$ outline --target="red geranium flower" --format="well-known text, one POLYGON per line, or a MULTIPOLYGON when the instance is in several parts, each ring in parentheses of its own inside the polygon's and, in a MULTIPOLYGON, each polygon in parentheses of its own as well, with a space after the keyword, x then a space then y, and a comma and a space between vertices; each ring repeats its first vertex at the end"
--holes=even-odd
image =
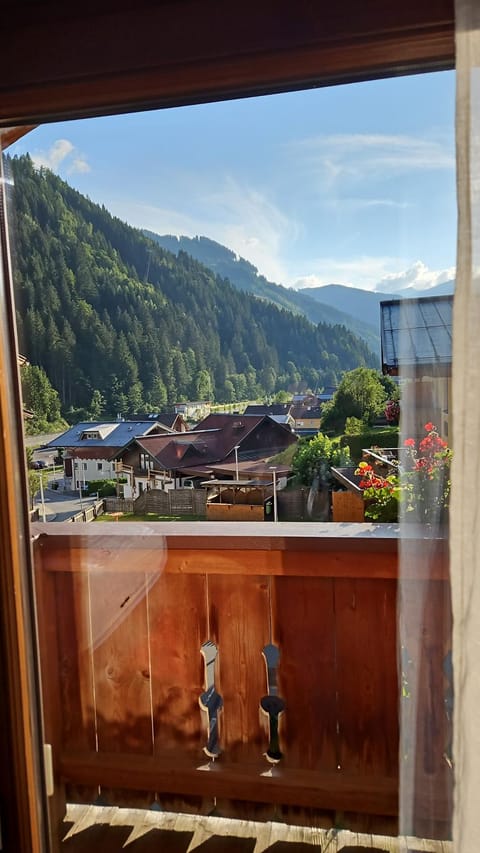
POLYGON ((425 427, 424 427, 427 432, 431 432, 431 431, 435 430, 435 426, 430 422, 429 422, 425 424, 425 427))
POLYGON ((415 440, 412 438, 407 438, 406 440, 405 438, 404 445, 406 447, 414 447, 415 445, 415 440))

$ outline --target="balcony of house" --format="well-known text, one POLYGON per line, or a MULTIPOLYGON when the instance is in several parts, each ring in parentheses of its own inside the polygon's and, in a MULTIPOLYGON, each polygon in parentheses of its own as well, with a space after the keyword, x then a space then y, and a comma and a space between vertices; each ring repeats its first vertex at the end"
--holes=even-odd
POLYGON ((142 850, 156 849, 160 830, 184 832, 184 839, 162 849, 191 850, 214 834, 250 838, 250 846, 234 848, 262 851, 291 839, 331 850, 449 850, 452 774, 450 755, 452 690, 448 667, 451 630, 448 542, 412 525, 402 542, 394 525, 281 523, 241 524, 204 522, 75 526, 34 524, 35 571, 46 737, 52 748, 55 786, 51 817, 62 838, 70 828, 70 843, 89 843, 93 824, 103 823, 103 843, 123 826, 122 843, 142 837, 142 850), (399 845, 399 778, 403 779, 401 795, 412 804, 401 833, 432 841, 399 845), (412 738, 408 748, 403 734, 399 767, 399 708, 412 738), (399 649, 397 607, 401 589, 402 635, 413 639, 399 649), (399 586, 399 547, 403 548, 405 570, 399 586))

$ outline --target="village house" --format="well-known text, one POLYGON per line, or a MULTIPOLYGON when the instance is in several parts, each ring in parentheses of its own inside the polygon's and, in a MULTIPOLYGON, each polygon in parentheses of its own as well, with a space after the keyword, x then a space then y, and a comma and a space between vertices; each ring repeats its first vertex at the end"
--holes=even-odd
POLYGON ((302 402, 295 403, 292 407, 291 414, 294 420, 294 425, 295 431, 298 435, 303 436, 314 435, 319 431, 321 420, 321 407, 316 396, 312 395, 304 398, 302 402))
POLYGON ((149 413, 138 413, 126 415, 123 419, 127 421, 141 422, 152 421, 158 423, 174 432, 184 432, 188 430, 188 424, 181 413, 175 411, 173 412, 149 413))
POLYGON ((185 402, 181 402, 174 404, 174 409, 175 413, 183 415, 184 418, 188 420, 199 420, 210 414, 212 403, 208 401, 187 401, 185 402))
POLYGON ((267 473, 265 462, 297 440, 289 428, 264 415, 249 415, 211 414, 192 430, 181 434, 151 434, 133 437, 128 446, 121 449, 111 458, 117 462, 117 467, 128 480, 128 484, 138 496, 146 488, 181 488, 188 480, 188 485, 221 475, 235 480, 258 477, 271 480, 271 471, 267 473))
POLYGON ((145 436, 150 434, 171 433, 170 429, 157 421, 119 421, 114 422, 90 422, 77 424, 46 445, 50 449, 61 449, 65 452, 63 456, 64 476, 64 488, 68 490, 76 490, 83 487, 90 481, 113 479, 118 473, 115 461, 116 455, 136 436, 145 436))
POLYGON ((269 416, 278 423, 294 428, 294 419, 291 413, 292 405, 291 401, 290 403, 264 404, 254 404, 246 406, 244 413, 246 415, 267 415, 269 416))
MULTIPOLYGON (((464 344, 457 370, 472 398, 458 381, 455 402, 466 423, 455 427, 461 463, 457 467, 458 507, 452 518, 453 540, 451 572, 438 542, 436 564, 414 559, 424 540, 402 549, 410 559, 409 648, 417 647, 410 680, 396 683, 398 651, 396 593, 402 574, 396 537, 331 533, 281 531, 283 537, 244 535, 248 561, 229 529, 202 537, 169 528, 164 536, 150 537, 172 563, 168 573, 159 562, 156 608, 143 607, 144 623, 113 597, 111 563, 127 577, 134 559, 145 588, 155 557, 138 536, 117 531, 116 546, 105 550, 104 532, 72 529, 66 537, 48 527, 28 528, 18 441, 21 412, 14 361, 13 311, 6 233, 0 244, 3 273, 0 348, 1 533, 2 563, 0 662, 3 674, 2 835, 6 848, 22 852, 59 850, 65 829, 65 791, 111 791, 117 780, 134 791, 164 791, 189 804, 201 788, 201 805, 229 803, 229 815, 257 815, 247 801, 271 805, 270 815, 293 815, 307 825, 317 804, 333 821, 328 833, 302 825, 309 841, 331 851, 365 847, 451 851, 450 841, 433 842, 437 825, 446 840, 451 809, 444 718, 451 713, 449 694, 449 578, 453 578, 455 704, 456 850, 474 850, 478 839, 478 751, 471 747, 478 735, 478 628, 475 621, 478 525, 468 483, 478 478, 476 455, 469 456, 477 413, 472 401, 478 385, 475 335, 479 295, 472 283, 476 234, 475 163, 471 105, 479 27, 478 3, 457 1, 457 42, 453 0, 333 4, 277 3, 274 10, 263 4, 135 4, 71 4, 67 14, 63 3, 11 4, 2 58, 2 144, 8 144, 17 132, 50 120, 199 102, 453 68, 458 47, 458 160, 468 176, 459 181, 459 290, 458 333, 464 344), (195 655, 212 611, 222 638, 222 684, 228 683, 239 726, 225 725, 235 749, 252 747, 247 763, 199 774, 181 763, 195 742, 193 711, 157 720, 150 697, 159 696, 163 715, 179 696, 192 697, 199 670, 195 655), (286 719, 279 728, 289 735, 286 767, 261 774, 250 770, 261 745, 257 731, 258 697, 253 660, 273 628, 281 638, 281 694, 287 698, 286 719), (85 678, 88 642, 81 646, 83 624, 98 599, 102 573, 111 603, 124 619, 124 631, 94 650, 95 665, 85 678), (417 726, 399 755, 416 762, 398 782, 398 709, 406 705, 417 726), (400 802, 410 830, 431 840, 360 835, 363 825, 372 833, 390 832, 400 802), (137 658, 131 651, 135 634, 150 653, 137 658), (151 718, 137 686, 141 679, 157 694, 142 690, 152 708, 151 718), (84 608, 78 606, 71 591, 89 588, 84 608), (186 631, 174 608, 176 597, 189 617, 186 631), (274 590, 262 620, 260 606, 271 586, 274 590), (217 577, 219 558, 235 569, 217 577), (53 773, 45 774, 45 757, 53 754, 53 773), (35 567, 24 544, 32 540, 35 548, 35 567), (321 569, 322 578, 308 576, 312 563, 321 569), (355 835, 345 838, 352 812, 355 835), (163 747, 164 736, 174 757, 170 763, 163 747), (194 594, 200 583, 206 610, 194 594), (167 661, 175 675, 168 681, 167 661)), ((102 810, 101 828, 79 822, 65 847, 111 848, 145 832, 145 817, 134 828, 120 827, 119 809, 102 810)), ((220 818, 180 815, 174 825, 190 835, 192 848, 221 826, 220 818)), ((279 848, 280 823, 248 821, 248 846, 279 848)), ((140 838, 141 849, 156 850, 159 831, 140 838)), ((161 826, 166 850, 183 845, 161 826)), ((231 834, 240 821, 228 820, 226 833, 231 834)))

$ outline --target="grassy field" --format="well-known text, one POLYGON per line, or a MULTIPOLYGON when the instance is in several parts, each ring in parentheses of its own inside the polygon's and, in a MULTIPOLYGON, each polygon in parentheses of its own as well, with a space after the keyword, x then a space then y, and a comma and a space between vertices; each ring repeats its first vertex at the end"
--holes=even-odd
POLYGON ((104 514, 96 518, 95 521, 100 522, 120 522, 143 521, 153 522, 160 521, 164 522, 195 521, 205 521, 204 516, 194 515, 177 515, 173 516, 167 515, 161 515, 154 513, 150 513, 139 515, 132 513, 127 513, 117 516, 113 514, 104 513, 104 514))

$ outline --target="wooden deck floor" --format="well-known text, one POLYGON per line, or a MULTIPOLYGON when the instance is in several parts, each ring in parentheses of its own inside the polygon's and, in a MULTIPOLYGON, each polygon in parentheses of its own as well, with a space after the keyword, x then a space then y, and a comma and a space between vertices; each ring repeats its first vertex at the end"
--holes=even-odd
POLYGON ((60 848, 63 853, 75 853, 86 850, 90 853, 116 853, 125 849, 137 853, 192 853, 265 853, 306 853, 313 848, 322 853, 363 853, 366 849, 376 853, 452 853, 452 843, 405 837, 395 838, 384 836, 358 834, 345 831, 289 826, 278 823, 265 823, 153 811, 136 810, 97 806, 69 805, 65 821, 65 831, 60 848))

